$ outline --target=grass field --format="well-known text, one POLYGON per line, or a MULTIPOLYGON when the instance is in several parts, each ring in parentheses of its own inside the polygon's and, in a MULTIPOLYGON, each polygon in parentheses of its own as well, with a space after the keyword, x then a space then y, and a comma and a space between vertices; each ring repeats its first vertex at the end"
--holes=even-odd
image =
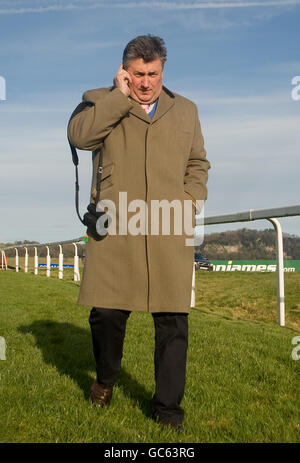
POLYGON ((0 360, 0 442, 104 442, 108 443, 243 442, 300 442, 300 362, 292 359, 292 337, 300 335, 300 273, 286 274, 286 327, 279 327, 276 322, 276 276, 269 273, 197 273, 196 286, 197 292, 196 307, 191 311, 186 391, 182 405, 186 412, 183 433, 163 429, 151 420, 149 401, 154 391, 154 369, 153 364, 154 330, 150 314, 133 313, 129 318, 125 342, 122 368, 110 407, 104 410, 93 408, 89 403, 89 390, 95 374, 88 320, 89 308, 76 305, 79 284, 72 281, 72 271, 66 271, 64 281, 57 280, 57 271, 53 271, 51 278, 46 278, 42 272, 38 275, 0 271, 0 335, 6 339, 6 360, 0 360))

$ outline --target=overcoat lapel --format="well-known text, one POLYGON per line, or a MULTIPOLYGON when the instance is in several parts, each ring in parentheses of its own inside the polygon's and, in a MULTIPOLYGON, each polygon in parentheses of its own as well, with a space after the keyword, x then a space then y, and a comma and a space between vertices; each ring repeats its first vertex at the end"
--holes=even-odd
POLYGON ((153 119, 152 118, 152 123, 154 123, 168 112, 174 104, 175 100, 175 98, 173 94, 165 87, 163 87, 163 89, 159 97, 157 106, 153 119))
POLYGON ((136 100, 131 99, 131 101, 133 105, 131 109, 128 111, 132 114, 148 123, 152 122, 151 121, 150 117, 148 115, 138 102, 134 101, 136 100))

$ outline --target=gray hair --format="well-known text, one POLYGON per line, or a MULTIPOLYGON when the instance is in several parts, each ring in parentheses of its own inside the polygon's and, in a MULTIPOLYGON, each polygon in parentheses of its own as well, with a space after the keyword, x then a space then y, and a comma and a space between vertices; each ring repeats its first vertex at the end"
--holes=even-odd
POLYGON ((123 53, 123 65, 124 69, 127 69, 131 60, 141 58, 146 62, 150 62, 158 58, 160 59, 163 67, 165 62, 167 58, 167 51, 163 39, 159 37, 149 34, 139 36, 131 40, 126 46, 123 53))

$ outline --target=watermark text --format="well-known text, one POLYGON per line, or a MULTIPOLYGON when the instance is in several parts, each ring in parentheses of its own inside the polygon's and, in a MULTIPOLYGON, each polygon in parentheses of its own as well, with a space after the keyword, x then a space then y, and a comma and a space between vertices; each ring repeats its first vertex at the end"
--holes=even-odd
POLYGON ((185 235, 185 246, 198 246, 203 243, 204 235, 204 200, 193 201, 189 199, 174 199, 170 201, 166 199, 146 201, 139 199, 132 200, 128 204, 127 197, 127 192, 119 192, 119 196, 118 207, 111 199, 103 199, 99 201, 96 208, 97 212, 106 212, 102 216, 98 218, 96 226, 97 233, 101 236, 108 234, 113 235, 149 235, 153 236, 162 235, 185 235), (197 226, 195 229, 195 215, 197 212, 197 226))
POLYGON ((300 99, 300 76, 294 76, 291 82, 294 87, 291 92, 291 96, 294 101, 299 101, 300 99))
POLYGON ((6 81, 4 77, 2 76, 0 76, 0 100, 6 100, 6 81))
POLYGON ((6 345, 5 340, 4 338, 0 336, 0 360, 6 360, 6 345))
POLYGON ((297 361, 298 360, 300 359, 300 336, 296 336, 292 338, 292 344, 297 346, 292 350, 292 359, 297 361))

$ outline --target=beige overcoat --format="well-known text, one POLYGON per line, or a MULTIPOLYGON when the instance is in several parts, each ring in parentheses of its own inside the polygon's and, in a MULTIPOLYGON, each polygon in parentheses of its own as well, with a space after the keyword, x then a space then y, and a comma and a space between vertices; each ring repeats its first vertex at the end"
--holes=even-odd
POLYGON ((116 207, 116 234, 108 234, 101 242, 89 237, 78 303, 84 305, 147 312, 190 312, 194 247, 186 245, 186 233, 178 234, 178 228, 173 227, 175 213, 170 207, 171 222, 170 233, 166 234, 160 224, 157 232, 157 215, 151 213, 152 205, 163 200, 179 202, 184 208, 184 200, 190 198, 187 193, 197 200, 205 200, 207 196, 206 184, 210 165, 207 160, 196 105, 187 99, 164 88, 159 97, 155 114, 152 121, 138 103, 127 97, 116 87, 91 90, 84 93, 83 100, 72 114, 68 129, 69 140, 79 149, 93 151, 93 175, 90 199, 95 199, 95 182, 100 148, 103 153, 103 168, 100 199, 113 201, 116 207), (120 206, 127 207, 127 223, 120 219, 120 206), (140 233, 125 233, 130 221, 140 233), (143 216, 137 200, 141 200, 147 209, 143 216))

